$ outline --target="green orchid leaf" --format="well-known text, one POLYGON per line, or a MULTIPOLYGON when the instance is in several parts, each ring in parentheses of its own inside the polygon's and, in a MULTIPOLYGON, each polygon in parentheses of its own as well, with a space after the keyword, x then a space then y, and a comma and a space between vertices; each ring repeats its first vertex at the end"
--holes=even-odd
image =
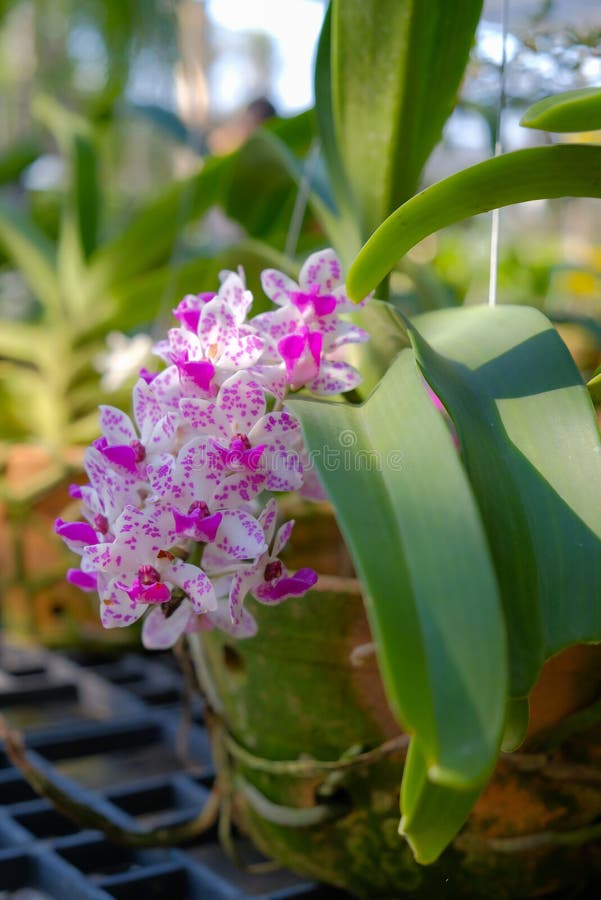
POLYGON ((29 287, 48 313, 57 313, 61 304, 61 296, 56 271, 55 251, 53 245, 28 217, 7 203, 0 200, 0 243, 11 262, 21 273, 29 287))
POLYGON ((575 642, 601 641, 601 508, 597 501, 601 487, 601 440, 592 404, 572 358, 549 320, 539 311, 526 307, 480 307, 444 310, 415 317, 410 333, 423 374, 448 409, 457 430, 465 465, 483 517, 500 585, 508 632, 511 696, 524 697, 533 685, 544 659, 575 642))
POLYGON ((344 162, 347 177, 355 193, 365 237, 397 206, 415 192, 422 169, 431 151, 440 138, 443 126, 453 108, 482 8, 482 0, 467 0, 457 5, 444 0, 332 0, 332 95, 338 150, 344 162))
POLYGON ((402 205, 381 225, 364 246, 348 273, 346 285, 351 297, 360 301, 385 278, 400 258, 424 238, 442 228, 464 219, 496 208, 535 199, 569 196, 601 197, 601 146, 562 145, 511 152, 470 167, 431 186, 402 205))
POLYGON ((411 350, 403 350, 369 399, 361 407, 296 398, 289 402, 301 421, 308 449, 334 507, 365 590, 367 608, 389 701, 401 724, 418 736, 427 761, 428 777, 437 784, 466 787, 480 784, 497 755, 505 713, 506 677, 505 634, 495 577, 479 514, 448 429, 427 394, 411 350), (354 486, 349 492, 349 472, 354 486))
POLYGON ((595 87, 569 91, 545 98, 532 105, 522 117, 520 124, 525 127, 544 130, 551 132, 570 133, 591 131, 601 129, 601 88, 595 87))
POLYGON ((486 783, 486 777, 474 787, 462 789, 434 783, 428 776, 427 756, 418 738, 414 737, 411 741, 404 768, 401 796, 401 819, 399 833, 404 836, 410 845, 417 862, 425 865, 435 861, 456 835, 468 817, 486 783))
POLYGON ((336 135, 332 97, 331 29, 332 8, 330 4, 325 15, 317 51, 314 78, 314 86, 316 101, 315 110, 322 154, 338 215, 347 223, 348 235, 345 240, 344 248, 337 248, 342 259, 351 261, 359 250, 362 242, 358 220, 358 213, 350 186, 345 171, 336 135))
POLYGON ((400 316, 391 304, 373 298, 368 304, 353 313, 352 320, 370 335, 369 341, 346 346, 345 359, 361 372, 362 380, 360 384, 355 390, 355 396, 364 401, 383 378, 390 366, 401 350, 411 347, 407 330, 400 316))

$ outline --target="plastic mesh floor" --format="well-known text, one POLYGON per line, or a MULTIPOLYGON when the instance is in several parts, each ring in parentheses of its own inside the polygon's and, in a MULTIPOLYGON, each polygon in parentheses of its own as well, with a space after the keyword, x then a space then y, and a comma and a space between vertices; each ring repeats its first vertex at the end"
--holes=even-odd
MULTIPOLYGON (((146 825, 173 824, 190 818, 206 803, 213 777, 208 737, 199 710, 195 710, 188 740, 188 753, 196 768, 185 769, 175 750, 181 721, 181 677, 167 659, 129 655, 114 661, 3 648, 0 660, 0 709, 11 725, 23 731, 38 762, 78 785, 81 800, 91 795, 126 826, 135 821, 146 825)), ((211 900, 252 898, 264 900, 345 900, 348 894, 301 879, 284 869, 266 874, 251 874, 238 869, 221 850, 214 830, 195 843, 181 849, 128 850, 108 843, 98 831, 82 831, 34 793, 0 750, 0 900, 138 900, 211 900)), ((241 842, 241 854, 251 862, 261 859, 249 845, 241 842)))

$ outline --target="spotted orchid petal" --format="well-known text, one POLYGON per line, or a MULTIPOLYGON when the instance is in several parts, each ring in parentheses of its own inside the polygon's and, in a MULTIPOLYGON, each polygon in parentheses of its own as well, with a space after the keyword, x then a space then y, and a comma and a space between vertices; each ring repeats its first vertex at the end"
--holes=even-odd
POLYGON ((315 393, 321 395, 331 395, 348 391, 353 389, 359 385, 361 381, 361 374, 349 364, 342 361, 330 361, 326 360, 322 362, 319 375, 308 384, 309 389, 315 393))
POLYGON ((223 513, 215 513, 211 515, 203 515, 201 509, 194 509, 190 514, 184 515, 174 508, 173 512, 175 528, 178 535, 186 537, 198 542, 204 543, 214 541, 223 517, 223 513))
POLYGON ((132 600, 126 592, 116 587, 115 583, 111 582, 107 589, 101 593, 100 614, 102 625, 106 628, 125 627, 131 625, 143 615, 147 608, 146 604, 132 600))
POLYGON ((236 622, 232 621, 228 604, 220 604, 218 609, 206 615, 206 617, 213 626, 235 638, 240 639, 249 638, 253 637, 257 634, 258 628, 256 621, 250 612, 246 609, 242 608, 240 616, 236 622))
POLYGON ((274 558, 278 557, 287 543, 292 532, 295 522, 294 520, 289 520, 280 527, 277 532, 273 543, 272 556, 274 558))
POLYGON ((229 612, 232 623, 237 627, 242 620, 244 609, 244 600, 247 595, 254 587, 256 580, 256 568, 250 568, 243 570, 232 578, 229 599, 229 612))
POLYGON ((225 509, 237 508, 251 502, 265 488, 266 476, 263 472, 245 470, 235 472, 225 477, 215 492, 213 500, 216 506, 225 509))
POLYGON ((67 570, 66 581, 85 592, 92 592, 98 590, 98 578, 96 573, 92 574, 83 572, 79 569, 71 568, 67 570))
POLYGON ((115 407, 104 405, 99 406, 99 416, 100 426, 103 434, 108 440, 109 444, 116 445, 128 444, 138 439, 138 435, 130 417, 115 407))
POLYGON ((342 270, 340 262, 335 252, 331 248, 311 254, 301 268, 299 276, 299 285, 302 290, 306 290, 314 285, 318 285, 322 294, 330 294, 341 284, 342 270))
POLYGON ((162 607, 158 607, 150 611, 144 621, 142 632, 142 642, 145 649, 158 650, 170 649, 187 630, 190 622, 194 617, 194 612, 190 603, 184 599, 174 611, 166 615, 162 607))
POLYGON ((263 290, 270 299, 279 306, 283 306, 289 302, 289 297, 292 292, 298 291, 299 285, 285 274, 274 269, 267 269, 262 272, 261 277, 261 282, 263 290))
POLYGON ((246 318, 253 301, 252 293, 246 289, 244 283, 241 278, 237 273, 230 272, 222 274, 225 276, 218 293, 219 297, 224 301, 232 312, 237 323, 242 324, 246 318))
POLYGON ((164 578, 178 587, 185 593, 189 600, 195 613, 200 614, 215 609, 217 604, 212 583, 206 574, 198 567, 176 559, 160 567, 164 578))
POLYGON ((253 596, 262 603, 269 604, 277 604, 288 598, 304 595, 316 582, 318 577, 316 572, 308 567, 299 570, 293 575, 285 574, 280 578, 270 583, 261 583, 252 590, 253 596))
POLYGON ((70 550, 77 553, 81 552, 85 546, 98 543, 100 537, 91 525, 85 522, 66 522, 60 518, 57 518, 54 527, 55 533, 59 535, 70 550))
POLYGON ((215 548, 222 553, 221 559, 227 564, 232 560, 245 560, 254 559, 264 552, 267 547, 263 529, 255 517, 243 510, 226 510, 221 513, 222 519, 220 526, 215 538, 215 548))
POLYGON ((271 544, 275 532, 275 528, 277 517, 277 504, 274 498, 271 498, 267 503, 260 515, 259 514, 258 520, 263 529, 267 545, 271 544))

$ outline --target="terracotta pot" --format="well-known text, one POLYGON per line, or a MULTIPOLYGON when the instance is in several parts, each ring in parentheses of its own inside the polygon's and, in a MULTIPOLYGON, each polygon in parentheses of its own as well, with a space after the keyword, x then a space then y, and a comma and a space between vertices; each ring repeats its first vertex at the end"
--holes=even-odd
POLYGON ((467 897, 512 898, 538 896, 590 882, 595 876, 601 829, 595 822, 601 815, 601 708, 601 647, 574 647, 547 663, 533 695, 531 722, 527 740, 516 754, 502 754, 491 781, 459 836, 434 866, 416 865, 407 844, 398 836, 399 789, 407 743, 389 710, 373 654, 359 586, 352 578, 333 574, 350 566, 331 516, 319 508, 298 518, 290 565, 312 564, 325 575, 306 598, 288 601, 276 609, 251 605, 260 625, 257 638, 237 642, 217 633, 192 638, 192 651, 210 685, 217 710, 212 729, 216 755, 227 768, 235 822, 265 854, 298 872, 367 897, 467 897), (312 766, 311 760, 330 761, 330 767, 312 766), (338 769, 332 761, 348 760, 338 769))

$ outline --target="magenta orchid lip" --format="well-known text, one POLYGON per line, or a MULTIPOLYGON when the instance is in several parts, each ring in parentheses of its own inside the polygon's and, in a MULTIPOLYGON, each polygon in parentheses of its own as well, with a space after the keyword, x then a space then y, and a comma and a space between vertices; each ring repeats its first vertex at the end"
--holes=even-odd
POLYGON ((56 531, 81 559, 80 569, 69 569, 68 580, 85 591, 99 592, 101 621, 106 628, 124 627, 144 617, 142 639, 146 648, 169 648, 185 633, 217 627, 239 638, 256 634, 256 621, 243 603, 248 594, 265 605, 304 595, 315 583, 318 575, 309 567, 290 574, 280 557, 295 524, 289 520, 276 529, 277 507, 273 492, 296 491, 308 496, 316 493, 298 419, 282 405, 289 391, 305 388, 321 396, 348 391, 360 384, 360 373, 340 357, 340 347, 369 339, 366 332, 340 316, 356 308, 347 297, 339 261, 331 249, 311 255, 301 269, 298 283, 272 268, 262 272, 261 286, 276 308, 248 319, 253 299, 241 272, 223 272, 218 293, 187 294, 173 312, 178 323, 153 349, 166 366, 155 374, 143 369, 133 391, 133 419, 115 407, 100 406, 101 436, 86 450, 85 468, 90 484, 73 489, 86 521, 56 523, 56 531))

